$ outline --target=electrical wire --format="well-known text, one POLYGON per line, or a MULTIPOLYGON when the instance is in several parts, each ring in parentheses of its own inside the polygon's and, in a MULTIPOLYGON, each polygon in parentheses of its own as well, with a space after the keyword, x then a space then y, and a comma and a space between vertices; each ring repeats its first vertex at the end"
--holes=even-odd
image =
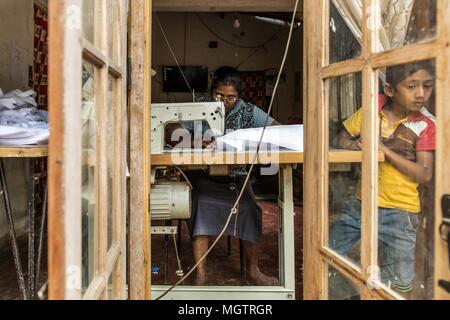
POLYGON ((195 14, 199 20, 209 32, 213 34, 216 37, 229 45, 243 49, 255 49, 260 48, 269 42, 275 39, 276 36, 283 31, 283 28, 281 27, 269 38, 261 44, 259 45, 245 46, 237 44, 234 43, 222 37, 209 27, 208 25, 198 13, 195 13, 195 14))
POLYGON ((184 73, 176 56, 173 50, 167 37, 160 21, 157 13, 154 13, 157 22, 161 32, 170 51, 172 55, 183 78, 191 93, 192 93, 193 99, 195 102, 195 93, 191 87, 184 73))
POLYGON ((174 167, 180 172, 180 173, 184 178, 188 184, 191 190, 193 190, 193 186, 188 178, 181 168, 177 166, 174 167))
MULTIPOLYGON (((268 40, 259 47, 248 56, 242 60, 239 64, 237 64, 235 68, 238 69, 246 62, 254 56, 262 49, 264 49, 267 53, 267 48, 266 50, 265 45, 269 43, 271 41, 276 39, 273 38, 271 38, 268 40)), ((276 35, 284 33, 284 31, 288 31, 286 30, 280 30, 276 35)), ((295 28, 294 32, 298 30, 300 28, 298 27, 296 28, 295 28)))
POLYGON ((268 125, 269 117, 273 104, 275 95, 277 91, 281 76, 287 57, 294 27, 295 19, 296 14, 299 0, 296 0, 295 6, 294 8, 291 26, 283 58, 274 88, 274 94, 272 95, 264 126, 257 147, 257 149, 243 185, 236 201, 234 205, 231 210, 225 225, 220 233, 207 251, 187 274, 175 284, 173 285, 160 296, 155 300, 160 300, 176 287, 189 277, 189 276, 208 255, 218 242, 221 238, 227 229, 233 215, 237 213, 237 209, 244 192, 249 182, 250 177, 256 163, 259 153, 263 137, 266 129, 268 125))

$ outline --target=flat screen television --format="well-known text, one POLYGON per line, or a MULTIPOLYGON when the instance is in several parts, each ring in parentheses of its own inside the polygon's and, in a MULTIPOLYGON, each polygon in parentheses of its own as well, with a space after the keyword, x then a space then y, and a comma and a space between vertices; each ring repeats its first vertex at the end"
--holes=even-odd
MULTIPOLYGON (((189 88, 184 79, 182 75, 178 66, 162 66, 163 82, 163 92, 190 92, 189 88)), ((190 87, 197 92, 208 92, 208 68, 205 66, 180 66, 188 82, 190 87)))

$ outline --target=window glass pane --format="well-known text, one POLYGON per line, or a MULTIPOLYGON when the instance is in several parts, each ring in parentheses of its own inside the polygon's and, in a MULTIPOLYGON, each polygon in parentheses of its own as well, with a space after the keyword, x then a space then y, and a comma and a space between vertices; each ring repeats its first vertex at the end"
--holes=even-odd
POLYGON ((116 80, 111 76, 108 77, 108 97, 106 109, 106 141, 107 163, 107 204, 108 226, 108 249, 110 248, 114 240, 115 220, 114 215, 115 207, 113 202, 114 196, 114 178, 115 146, 115 134, 116 130, 115 117, 117 102, 116 80))
POLYGON ((328 275, 328 300, 360 300, 360 289, 354 284, 340 273, 333 267, 329 266, 328 275))
POLYGON ((380 45, 380 50, 382 51, 400 47, 434 37, 436 34, 436 0, 422 0, 418 1, 410 0, 382 0, 380 4, 381 26, 379 35, 380 45))
POLYGON ((120 10, 120 2, 123 0, 117 0, 113 1, 107 1, 108 7, 108 47, 109 57, 115 64, 120 65, 119 54, 120 46, 121 18, 119 10, 120 10))
POLYGON ((378 232, 378 262, 382 282, 393 290, 407 298, 432 298, 433 241, 434 229, 434 188, 433 177, 435 141, 434 94, 435 71, 434 62, 425 61, 390 67, 385 70, 380 70, 383 80, 380 80, 380 127, 381 135, 380 149, 384 151, 387 160, 379 165, 378 232))
POLYGON ((94 258, 95 260, 95 249, 96 243, 95 239, 96 225, 96 205, 97 194, 96 190, 97 154, 96 108, 96 80, 98 76, 98 72, 94 66, 86 62, 83 62, 82 73, 82 108, 81 112, 82 146, 82 218, 82 242, 83 288, 87 288, 93 278, 95 271, 94 258))
POLYGON ((331 64, 358 57, 361 53, 361 32, 360 23, 362 16, 362 6, 355 1, 351 3, 348 1, 334 0, 330 0, 329 45, 330 43, 329 54, 330 65, 331 64))
POLYGON ((95 20, 96 0, 84 0, 83 3, 82 7, 83 27, 83 33, 85 38, 92 43, 94 43, 95 27, 95 20))
POLYGON ((361 249, 360 245, 361 233, 361 206, 360 181, 361 163, 331 163, 329 177, 329 247, 336 252, 359 266, 361 249))
POLYGON ((355 163, 355 152, 360 152, 356 128, 361 120, 359 109, 361 105, 361 73, 356 73, 330 79, 328 83, 330 87, 329 94, 329 133, 330 141, 329 147, 330 151, 337 151, 342 153, 342 163, 330 163, 329 168, 329 247, 360 266, 361 207, 360 183, 361 163, 355 163))

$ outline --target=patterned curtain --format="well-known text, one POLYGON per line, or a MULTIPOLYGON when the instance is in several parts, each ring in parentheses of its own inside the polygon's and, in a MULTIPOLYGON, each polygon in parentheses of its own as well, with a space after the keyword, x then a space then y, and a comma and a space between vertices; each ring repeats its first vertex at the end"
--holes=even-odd
POLYGON ((34 89, 37 93, 37 98, 38 107, 42 109, 48 109, 48 97, 47 93, 48 87, 48 25, 47 10, 36 4, 34 6, 34 20, 35 24, 34 47, 34 89))

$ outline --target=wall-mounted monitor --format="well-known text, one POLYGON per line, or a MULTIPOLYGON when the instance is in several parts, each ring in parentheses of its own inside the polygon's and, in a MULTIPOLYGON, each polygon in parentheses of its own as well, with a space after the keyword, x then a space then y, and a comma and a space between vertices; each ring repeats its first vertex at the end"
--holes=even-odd
MULTIPOLYGON (((162 66, 163 82, 163 92, 190 92, 189 88, 178 67, 179 66, 162 66)), ((208 92, 208 68, 205 66, 180 66, 192 90, 196 92, 208 92)))

